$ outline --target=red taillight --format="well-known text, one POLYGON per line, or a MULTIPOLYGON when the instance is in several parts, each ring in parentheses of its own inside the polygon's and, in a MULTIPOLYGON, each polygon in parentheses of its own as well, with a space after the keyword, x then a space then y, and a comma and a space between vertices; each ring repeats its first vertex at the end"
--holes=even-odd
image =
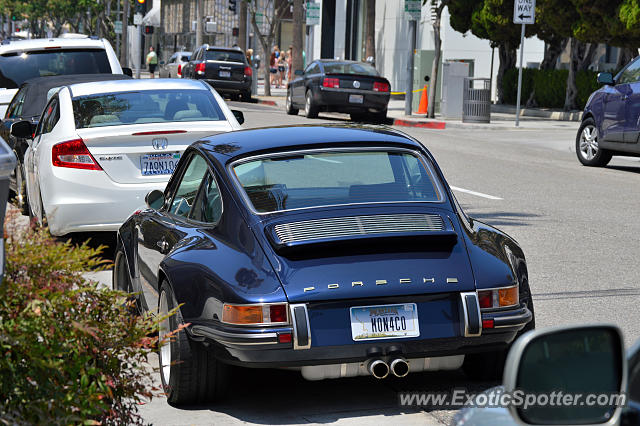
POLYGON ((205 63, 198 63, 197 65, 196 63, 195 71, 198 73, 204 73, 205 71, 206 66, 205 63))
POLYGON ((246 66, 244 69, 244 75, 248 77, 252 76, 252 68, 250 66, 246 66))
POLYGON ((53 166, 60 167, 73 168, 91 170, 102 170, 88 150, 82 139, 77 139, 59 143, 53 146, 52 151, 52 160, 53 166))
POLYGON ((271 322, 286 322, 287 320, 287 305, 271 305, 270 308, 270 318, 271 322))
POLYGON ((390 88, 389 84, 385 82, 374 82, 373 89, 374 91, 385 92, 389 92, 390 88))
POLYGON ((478 291, 478 296, 480 308, 491 308, 493 305, 492 291, 478 291))
POLYGON ((494 320, 492 319, 486 319, 482 321, 482 325, 483 329, 490 329, 494 328, 494 320))
POLYGON ((178 65, 177 71, 177 75, 179 76, 183 75, 181 74, 182 66, 183 65, 178 65))
POLYGON ((281 343, 291 343, 292 341, 292 337, 291 333, 282 333, 278 334, 278 342, 281 343))
POLYGON ((339 88, 339 79, 337 78, 324 78, 322 85, 323 87, 332 88, 339 88))

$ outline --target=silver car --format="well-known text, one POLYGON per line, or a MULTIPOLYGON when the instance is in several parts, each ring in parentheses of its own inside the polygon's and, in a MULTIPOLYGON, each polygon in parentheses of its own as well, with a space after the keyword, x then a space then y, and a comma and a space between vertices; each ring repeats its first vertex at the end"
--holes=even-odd
POLYGON ((191 52, 182 51, 180 52, 176 52, 171 56, 167 62, 161 61, 159 67, 159 78, 181 78, 181 69, 184 64, 190 60, 191 52))

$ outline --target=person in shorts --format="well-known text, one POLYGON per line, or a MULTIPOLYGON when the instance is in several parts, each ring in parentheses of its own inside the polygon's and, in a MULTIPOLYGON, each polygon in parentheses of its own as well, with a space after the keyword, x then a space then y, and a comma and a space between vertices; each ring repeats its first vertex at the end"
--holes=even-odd
POLYGON ((150 75, 150 78, 155 78, 154 74, 158 63, 158 58, 155 52, 153 47, 151 47, 150 46, 148 55, 146 57, 146 63, 147 63, 150 75))
POLYGON ((273 85, 278 82, 277 81, 278 67, 277 69, 278 58, 280 54, 277 44, 273 49, 270 58, 269 67, 270 65, 270 84, 273 85))

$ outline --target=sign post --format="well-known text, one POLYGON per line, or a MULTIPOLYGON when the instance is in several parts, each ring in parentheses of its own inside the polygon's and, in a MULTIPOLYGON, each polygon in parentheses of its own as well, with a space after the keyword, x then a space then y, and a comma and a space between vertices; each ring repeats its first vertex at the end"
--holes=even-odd
POLYGON ((404 3, 405 18, 409 20, 410 28, 409 37, 410 35, 410 47, 407 74, 405 96, 405 115, 410 116, 412 113, 412 99, 413 83, 414 61, 414 55, 416 47, 416 41, 417 23, 421 18, 421 0, 405 0, 404 3))
POLYGON ((525 25, 535 23, 535 0, 514 0, 514 10, 513 23, 521 25, 521 31, 520 52, 517 95, 517 102, 515 126, 519 127, 519 122, 521 99, 522 73, 525 29, 525 25))

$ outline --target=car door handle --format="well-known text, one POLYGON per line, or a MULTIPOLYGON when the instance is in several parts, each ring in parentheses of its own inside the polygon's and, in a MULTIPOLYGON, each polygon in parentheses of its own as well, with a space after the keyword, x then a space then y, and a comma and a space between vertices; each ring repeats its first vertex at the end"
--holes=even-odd
POLYGON ((156 244, 160 249, 161 252, 164 253, 168 250, 168 246, 169 246, 168 242, 163 238, 163 239, 157 242, 156 244))

